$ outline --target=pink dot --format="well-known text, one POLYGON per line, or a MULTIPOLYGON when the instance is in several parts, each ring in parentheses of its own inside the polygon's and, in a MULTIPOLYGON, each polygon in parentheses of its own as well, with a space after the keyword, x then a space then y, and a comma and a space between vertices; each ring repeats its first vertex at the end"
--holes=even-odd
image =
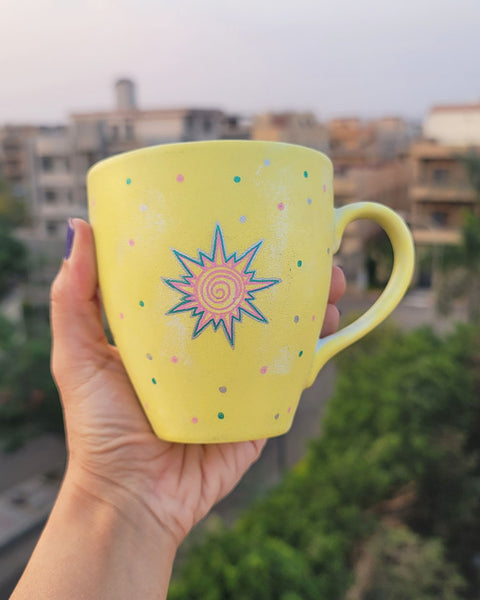
POLYGON ((179 182, 183 182, 184 180, 184 176, 182 174, 178 174, 176 179, 178 183, 179 182))
POLYGON ((132 239, 130 239, 128 243, 129 243, 130 246, 134 246, 135 245, 135 241, 132 239))
POLYGON ((323 190, 325 193, 327 189, 325 183, 323 186, 323 190))
POLYGON ((124 314, 122 313, 120 313, 119 317, 120 315, 120 319, 124 319, 124 314))
POLYGON ((291 411, 291 407, 288 407, 288 408, 287 412, 290 413, 291 411))
POLYGON ((283 211, 285 207, 285 204, 282 202, 281 201, 278 205, 278 209, 281 211, 283 211))
POLYGON ((312 321, 315 321, 316 317, 314 314, 312 317, 312 321))
POLYGON ((172 356, 171 360, 173 363, 177 363, 178 361, 178 360, 177 356, 172 356))
POLYGON ((191 421, 193 424, 197 424, 198 422, 198 418, 194 417, 191 420, 191 421))
POLYGON ((150 410, 148 409, 150 408, 148 403, 145 403, 145 406, 146 410, 150 410))
POLYGON ((268 368, 267 366, 263 366, 260 370, 261 375, 262 374, 265 374, 267 372, 268 368))

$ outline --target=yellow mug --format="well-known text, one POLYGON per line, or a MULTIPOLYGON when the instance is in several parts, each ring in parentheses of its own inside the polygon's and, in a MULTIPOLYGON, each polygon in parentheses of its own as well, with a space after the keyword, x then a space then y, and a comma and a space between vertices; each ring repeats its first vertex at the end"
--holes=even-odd
POLYGON ((155 433, 164 440, 191 443, 233 442, 281 435, 290 429, 302 391, 311 385, 326 360, 376 327, 398 305, 410 282, 415 261, 411 235, 401 218, 388 208, 375 203, 357 203, 333 209, 333 166, 326 156, 309 148, 281 143, 224 140, 156 146, 126 153, 99 162, 88 173, 89 217, 94 231, 101 293, 110 329, 134 388, 155 433), (359 218, 376 220, 386 231, 394 248, 394 267, 388 285, 376 303, 354 323, 319 341, 329 291, 333 253, 337 252, 346 224, 359 218))

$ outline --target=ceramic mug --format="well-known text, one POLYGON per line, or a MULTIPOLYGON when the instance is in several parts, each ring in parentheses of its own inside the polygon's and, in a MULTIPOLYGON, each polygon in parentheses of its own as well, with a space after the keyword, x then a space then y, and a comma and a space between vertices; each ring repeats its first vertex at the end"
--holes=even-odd
POLYGON ((331 161, 319 151, 289 144, 251 141, 209 141, 150 147, 109 158, 92 167, 88 175, 89 218, 94 232, 101 293, 110 329, 132 383, 154 431, 163 440, 191 443, 230 442, 282 435, 290 428, 302 391, 313 383, 320 369, 329 358, 367 333, 387 317, 404 295, 413 273, 414 253, 411 235, 402 219, 387 207, 373 203, 356 203, 335 209, 333 205, 333 171, 331 161), (388 234, 394 250, 394 266, 388 285, 376 303, 354 323, 319 341, 328 298, 333 255, 338 251, 345 225, 359 218, 375 220, 388 234))

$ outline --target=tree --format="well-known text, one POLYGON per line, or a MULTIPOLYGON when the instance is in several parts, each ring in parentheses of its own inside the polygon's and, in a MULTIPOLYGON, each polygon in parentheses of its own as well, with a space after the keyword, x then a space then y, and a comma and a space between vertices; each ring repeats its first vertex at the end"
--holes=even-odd
POLYGON ((476 323, 480 321, 480 154, 472 151, 461 159, 475 194, 475 199, 472 211, 465 213, 464 222, 461 232, 461 241, 458 246, 446 247, 442 249, 439 265, 440 269, 440 281, 437 293, 437 306, 440 313, 446 314, 451 310, 452 300, 459 298, 467 298, 469 320, 476 323))
POLYGON ((388 326, 380 328, 338 358, 339 373, 334 396, 330 401, 322 425, 323 435, 313 442, 306 457, 287 475, 279 486, 253 505, 232 529, 210 534, 190 553, 172 597, 238 600, 249 598, 270 598, 270 580, 279 579, 291 598, 330 600, 343 599, 352 579, 356 553, 376 531, 381 517, 377 506, 391 503, 401 489, 411 485, 416 493, 399 518, 412 530, 399 539, 393 532, 385 541, 384 558, 394 552, 400 567, 391 571, 389 581, 396 580, 398 590, 413 590, 410 594, 391 596, 392 600, 407 598, 456 600, 462 586, 458 572, 467 579, 472 592, 465 592, 463 598, 474 598, 477 582, 471 568, 474 557, 480 553, 480 417, 479 401, 480 328, 460 324, 452 334, 442 339, 427 328, 406 334, 388 326), (408 557, 410 550, 426 573, 417 590, 414 586, 415 570, 408 557), (440 580, 445 588, 444 596, 435 596, 428 586, 441 569, 440 580), (290 560, 302 577, 281 579, 280 574, 290 560), (253 569, 252 564, 262 565, 252 578, 241 569, 253 569), (225 581, 235 581, 229 588, 225 581))
POLYGON ((370 584, 367 592, 363 595, 362 600, 403 600, 407 599, 424 600, 460 600, 465 587, 463 579, 454 565, 446 560, 445 553, 442 542, 437 539, 423 539, 405 527, 381 529, 374 540, 373 559, 374 566, 370 574, 370 584))

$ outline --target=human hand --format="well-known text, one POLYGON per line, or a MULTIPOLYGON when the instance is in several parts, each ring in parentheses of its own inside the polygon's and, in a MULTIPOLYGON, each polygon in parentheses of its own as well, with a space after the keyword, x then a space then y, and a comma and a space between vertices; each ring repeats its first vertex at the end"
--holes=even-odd
MULTIPOLYGON (((76 218, 73 222, 75 233, 71 257, 65 261, 52 287, 51 313, 53 336, 52 370, 60 392, 64 412, 69 454, 67 474, 78 489, 116 507, 126 515, 132 507, 147 514, 152 524, 168 534, 177 546, 192 527, 223 497, 231 490, 262 451, 266 440, 233 443, 197 445, 171 443, 158 439, 153 432, 137 399, 116 348, 108 343, 103 327, 92 229, 83 221, 76 218)), ((334 266, 329 302, 321 335, 333 333, 338 327, 339 313, 334 305, 345 291, 345 279, 342 271, 334 266)))

